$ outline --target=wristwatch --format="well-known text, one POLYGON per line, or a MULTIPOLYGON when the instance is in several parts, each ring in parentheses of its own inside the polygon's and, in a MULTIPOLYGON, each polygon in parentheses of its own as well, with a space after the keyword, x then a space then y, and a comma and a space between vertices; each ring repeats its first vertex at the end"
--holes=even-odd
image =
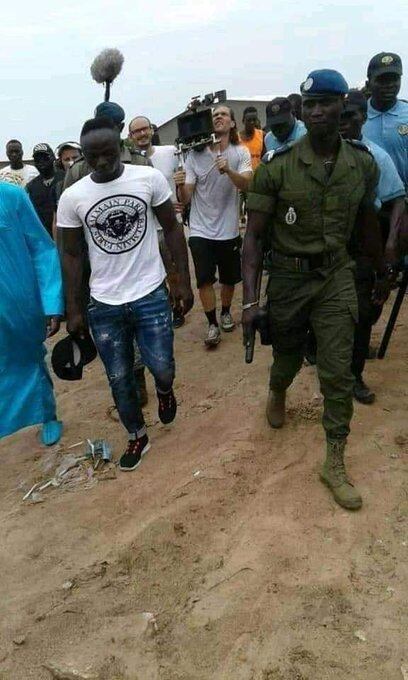
POLYGON ((259 305, 259 300, 255 301, 248 303, 242 305, 242 310, 244 311, 251 308, 251 307, 259 305))

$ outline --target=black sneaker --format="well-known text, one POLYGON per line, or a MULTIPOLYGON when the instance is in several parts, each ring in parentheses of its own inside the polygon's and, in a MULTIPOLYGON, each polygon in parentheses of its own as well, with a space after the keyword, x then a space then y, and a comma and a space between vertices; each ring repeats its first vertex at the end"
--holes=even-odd
POLYGON ((166 394, 157 392, 158 402, 159 400, 158 414, 160 419, 163 424, 167 424, 171 423, 174 419, 176 415, 177 409, 177 404, 173 390, 171 390, 166 394))
POLYGON ((360 378, 356 378, 355 383, 353 387, 353 394, 355 399, 359 402, 366 405, 371 405, 375 400, 375 393, 371 391, 371 389, 366 385, 361 377, 360 378))
POLYGON ((173 308, 173 328, 177 329, 183 326, 185 322, 185 317, 183 312, 181 308, 177 307, 173 308))
POLYGON ((125 452, 120 459, 119 467, 123 471, 132 471, 139 466, 145 453, 150 449, 150 443, 146 434, 141 437, 133 440, 129 440, 127 448, 125 452))

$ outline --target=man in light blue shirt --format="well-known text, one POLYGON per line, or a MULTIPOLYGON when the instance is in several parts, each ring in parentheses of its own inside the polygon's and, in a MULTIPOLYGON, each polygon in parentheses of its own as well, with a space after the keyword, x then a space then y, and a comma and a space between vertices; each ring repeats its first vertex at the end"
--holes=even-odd
MULTIPOLYGON (((405 209, 405 187, 390 156, 385 150, 362 135, 362 128, 367 116, 367 102, 365 96, 359 90, 350 90, 345 100, 345 109, 341 118, 340 131, 343 138, 348 139, 356 139, 367 145, 375 159, 380 170, 380 175, 377 187, 377 198, 376 205, 378 209, 385 207, 386 211, 385 225, 389 230, 386 252, 386 258, 395 260, 395 251, 396 239, 395 232, 401 215, 405 209)), ((355 378, 355 382, 353 390, 355 399, 364 404, 371 404, 375 399, 375 395, 365 383, 362 376, 369 347, 372 327, 381 315, 382 306, 373 304, 372 299, 372 293, 375 277, 372 265, 365 257, 358 242, 355 238, 351 245, 352 255, 356 262, 356 269, 355 278, 359 312, 359 320, 355 330, 352 366, 352 372, 355 378)))
POLYGON ((264 144, 267 151, 274 150, 288 143, 296 140, 302 137, 306 134, 306 129, 304 124, 301 120, 297 120, 294 116, 291 103, 289 99, 284 97, 277 97, 270 102, 266 107, 267 127, 271 130, 265 135, 264 144))
POLYGON ((371 93, 371 97, 368 104, 367 120, 363 128, 363 134, 368 139, 386 150, 393 160, 406 189, 408 189, 408 103, 397 98, 401 85, 402 65, 400 57, 396 54, 383 52, 374 56, 369 62, 367 74, 367 86, 371 93))

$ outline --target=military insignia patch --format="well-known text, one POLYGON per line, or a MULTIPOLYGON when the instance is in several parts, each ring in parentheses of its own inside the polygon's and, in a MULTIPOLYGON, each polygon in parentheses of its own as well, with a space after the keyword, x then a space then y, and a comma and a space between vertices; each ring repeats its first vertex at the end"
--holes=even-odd
POLYGON ((398 130, 399 134, 404 136, 407 135, 408 135, 408 124, 401 124, 398 128, 398 130))
POLYGON ((285 220, 286 224, 291 225, 295 224, 297 220, 297 216, 295 211, 293 207, 289 207, 287 214, 286 212, 285 220))
POLYGON ((307 92, 308 91, 312 88, 313 84, 314 83, 313 78, 310 77, 304 82, 302 90, 307 92))
POLYGON ((389 55, 384 55, 386 56, 382 57, 381 62, 385 65, 390 65, 394 60, 393 56, 389 55))

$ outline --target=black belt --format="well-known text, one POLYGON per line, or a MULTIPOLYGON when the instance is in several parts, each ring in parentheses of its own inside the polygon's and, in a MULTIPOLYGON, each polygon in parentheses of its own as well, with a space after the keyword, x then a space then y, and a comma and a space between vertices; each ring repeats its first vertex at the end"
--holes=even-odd
POLYGON ((286 255, 275 250, 271 250, 269 253, 269 260, 271 264, 276 263, 284 265, 286 267, 299 272, 310 272, 322 268, 329 267, 339 260, 343 254, 343 251, 321 253, 304 257, 292 256, 286 255))

